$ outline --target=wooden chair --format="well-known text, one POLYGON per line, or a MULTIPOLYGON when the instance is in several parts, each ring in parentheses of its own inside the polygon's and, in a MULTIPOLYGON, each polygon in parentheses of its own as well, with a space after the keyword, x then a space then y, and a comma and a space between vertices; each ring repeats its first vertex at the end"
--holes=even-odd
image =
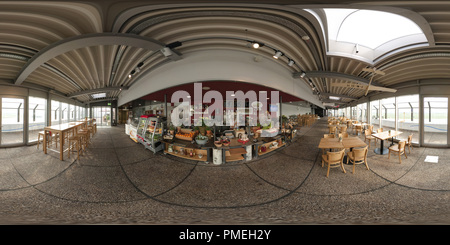
POLYGON ((366 129, 370 130, 371 134, 374 132, 373 129, 373 125, 368 125, 368 128, 366 129))
POLYGON ((340 133, 348 132, 347 131, 347 126, 341 126, 340 129, 340 133))
POLYGON ((324 138, 335 138, 335 135, 333 134, 324 134, 324 138))
POLYGON ((330 126, 329 129, 329 134, 335 134, 336 132, 336 126, 330 126))
POLYGON ((367 142, 365 141, 369 141, 368 147, 370 147, 370 144, 372 140, 375 142, 375 146, 376 144, 376 138, 370 134, 372 134, 372 131, 368 129, 366 129, 365 132, 365 140, 363 141, 367 142))
POLYGON ((364 163, 368 171, 369 169, 369 167, 367 163, 367 160, 368 146, 367 146, 363 148, 354 148, 348 153, 347 154, 347 165, 350 161, 350 163, 353 163, 353 168, 352 172, 354 175, 355 171, 355 167, 357 164, 361 164, 364 163))
POLYGON ((347 138, 349 137, 348 132, 342 132, 344 133, 340 133, 338 136, 338 137, 347 138))
POLYGON ((392 145, 394 146, 389 147, 388 159, 390 159, 390 156, 391 152, 397 153, 399 158, 400 164, 401 162, 401 155, 404 154, 407 159, 406 151, 405 153, 405 147, 406 141, 399 141, 398 144, 392 145))
MULTIPOLYGON (((378 128, 377 131, 377 133, 379 133, 383 132, 383 128, 378 128)), ((379 139, 376 139, 376 143, 378 140, 379 139)))
POLYGON ((360 132, 362 135, 362 126, 358 125, 356 127, 355 125, 355 130, 357 135, 359 135, 360 132))
POLYGON ((323 168, 325 161, 327 164, 327 172, 326 177, 329 177, 330 168, 333 167, 341 167, 342 170, 345 174, 346 172, 343 163, 344 153, 345 155, 345 149, 342 149, 342 150, 335 152, 327 152, 327 153, 322 155, 322 166, 323 168))
POLYGON ((411 153, 411 148, 413 148, 412 144, 412 140, 413 134, 409 135, 405 145, 408 146, 409 150, 409 153, 411 153))

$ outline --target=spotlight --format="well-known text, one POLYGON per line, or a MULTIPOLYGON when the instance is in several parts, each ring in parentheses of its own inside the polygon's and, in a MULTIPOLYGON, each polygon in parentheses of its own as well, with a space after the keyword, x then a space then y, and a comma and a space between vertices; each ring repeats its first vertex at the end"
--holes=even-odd
POLYGON ((282 56, 282 53, 279 51, 277 51, 273 57, 273 58, 277 59, 282 56))
POLYGON ((253 41, 252 46, 254 49, 258 49, 260 46, 260 44, 256 42, 254 42, 253 41))
POLYGON ((171 56, 172 54, 172 50, 168 47, 163 47, 165 48, 161 49, 161 51, 165 57, 171 56))
POLYGON ((305 71, 304 73, 303 71, 300 76, 302 78, 304 78, 306 75, 305 71))
POLYGON ((292 64, 296 63, 292 60, 290 60, 288 64, 289 67, 290 65, 290 67, 294 65, 292 64))

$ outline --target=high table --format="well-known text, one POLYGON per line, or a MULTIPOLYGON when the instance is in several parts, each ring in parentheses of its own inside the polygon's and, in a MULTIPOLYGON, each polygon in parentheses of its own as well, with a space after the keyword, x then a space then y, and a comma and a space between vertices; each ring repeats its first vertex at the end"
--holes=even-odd
POLYGON ((60 124, 58 125, 48 126, 44 128, 44 139, 43 141, 44 153, 47 154, 47 137, 46 137, 48 132, 52 132, 52 134, 57 133, 59 133, 59 140, 60 144, 59 146, 60 160, 64 160, 64 134, 70 131, 79 127, 85 127, 88 121, 84 120, 82 121, 73 122, 60 124))
POLYGON ((391 145, 393 145, 393 137, 395 137, 403 133, 402 132, 393 130, 392 130, 390 132, 388 131, 372 134, 375 138, 380 139, 381 143, 380 144, 380 148, 377 148, 373 151, 377 154, 383 155, 388 154, 388 149, 384 147, 384 140, 391 138, 392 138, 391 145))

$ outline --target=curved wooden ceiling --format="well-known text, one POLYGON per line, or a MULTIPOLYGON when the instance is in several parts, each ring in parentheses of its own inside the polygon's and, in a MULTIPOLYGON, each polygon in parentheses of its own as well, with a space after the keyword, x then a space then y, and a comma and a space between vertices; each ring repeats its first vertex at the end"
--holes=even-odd
MULTIPOLYGON (((338 83, 348 83, 347 76, 368 80, 370 74, 361 70, 369 64, 347 57, 327 56, 326 47, 318 22, 302 8, 339 6, 368 7, 405 9, 423 17, 433 32, 434 42, 427 46, 399 52, 375 63, 376 67, 383 70, 386 74, 375 78, 374 82, 377 86, 394 87, 406 82, 432 78, 450 78, 450 1, 396 1, 392 2, 366 1, 321 1, 320 5, 313 1, 303 1, 302 5, 290 0, 276 1, 252 1, 217 4, 211 4, 206 1, 188 1, 174 0, 157 2, 116 0, 118 1, 46 1, 0 1, 0 83, 14 85, 17 79, 36 57, 60 42, 74 37, 94 34, 109 35, 116 33, 145 37, 166 45, 180 41, 182 45, 173 49, 180 55, 207 49, 231 49, 271 57, 275 48, 283 51, 284 55, 277 62, 286 65, 289 59, 295 60, 295 65, 289 68, 294 75, 302 71, 341 75, 307 77, 304 82, 312 82, 323 101, 327 101, 329 95, 342 96, 342 102, 348 102, 363 96, 366 91, 332 85, 338 83), (246 40, 254 40, 266 44, 258 50, 250 48, 246 40)), ((100 44, 71 50, 50 59, 31 72, 26 78, 22 86, 45 88, 84 102, 94 101, 88 94, 108 87, 108 99, 116 99, 120 93, 120 88, 128 89, 144 73, 173 61, 163 55, 161 51, 121 44, 100 44), (130 78, 129 74, 139 65, 141 69, 130 78)))

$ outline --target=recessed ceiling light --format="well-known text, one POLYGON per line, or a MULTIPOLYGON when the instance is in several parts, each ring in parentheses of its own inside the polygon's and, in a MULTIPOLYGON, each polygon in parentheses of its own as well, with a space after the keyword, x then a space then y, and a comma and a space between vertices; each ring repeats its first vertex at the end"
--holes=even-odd
POLYGON ((209 90, 211 88, 209 87, 205 87, 207 86, 201 88, 204 90, 209 90))
POLYGON ((91 94, 91 97, 95 99, 101 98, 105 98, 106 97, 106 93, 99 93, 95 94, 91 94))
POLYGON ((334 100, 340 100, 340 97, 333 96, 329 96, 329 99, 334 100))

